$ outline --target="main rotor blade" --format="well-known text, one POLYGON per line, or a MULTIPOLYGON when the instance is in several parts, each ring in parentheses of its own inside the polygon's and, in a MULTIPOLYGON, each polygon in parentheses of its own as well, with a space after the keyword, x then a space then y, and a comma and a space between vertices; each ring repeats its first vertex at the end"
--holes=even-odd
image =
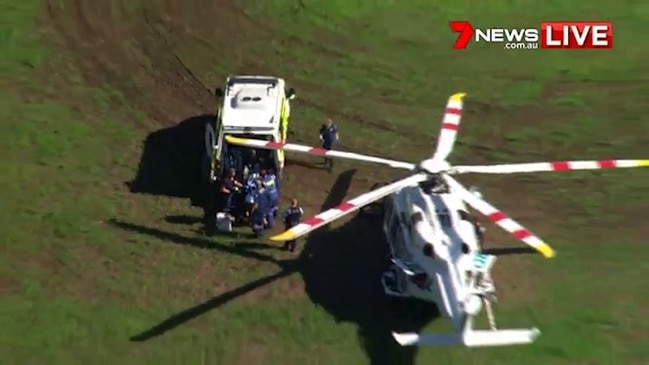
POLYGON ((620 168, 645 167, 649 167, 649 160, 594 160, 592 161, 564 161, 508 164, 488 165, 462 165, 454 166, 450 173, 456 174, 469 173, 503 174, 537 172, 578 170, 590 170, 620 168))
POLYGON ((478 211, 486 216, 496 224, 516 237, 537 250, 547 258, 551 258, 555 256, 555 251, 549 246, 531 232, 487 202, 473 194, 465 188, 455 179, 447 175, 442 175, 448 184, 452 193, 459 194, 464 201, 478 211))
POLYGON ((424 174, 415 174, 380 188, 361 195, 355 198, 345 202, 335 207, 322 212, 317 215, 306 220, 292 228, 269 239, 273 241, 287 241, 296 239, 318 228, 376 201, 401 189, 425 181, 428 177, 424 174))
POLYGON ((411 170, 415 168, 415 164, 355 153, 342 151, 328 150, 321 148, 301 145, 290 143, 272 142, 261 140, 240 138, 228 135, 224 137, 228 143, 238 145, 275 150, 280 149, 320 156, 324 156, 340 158, 377 163, 396 168, 411 170))
POLYGON ((456 93, 448 99, 440 131, 438 138, 438 142, 436 150, 433 156, 434 161, 435 160, 445 161, 452 150, 455 142, 458 129, 460 124, 463 105, 463 99, 466 95, 466 93, 456 93))

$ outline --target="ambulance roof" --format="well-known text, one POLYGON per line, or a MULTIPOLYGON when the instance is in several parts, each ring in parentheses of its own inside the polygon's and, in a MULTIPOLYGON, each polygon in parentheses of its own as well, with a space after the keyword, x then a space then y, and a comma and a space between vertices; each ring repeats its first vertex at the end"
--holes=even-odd
POLYGON ((278 78, 263 76, 233 76, 228 78, 227 83, 227 87, 224 94, 224 101, 221 118, 223 126, 226 131, 239 129, 264 130, 270 132, 277 127, 275 116, 279 107, 283 91, 284 81, 278 78))

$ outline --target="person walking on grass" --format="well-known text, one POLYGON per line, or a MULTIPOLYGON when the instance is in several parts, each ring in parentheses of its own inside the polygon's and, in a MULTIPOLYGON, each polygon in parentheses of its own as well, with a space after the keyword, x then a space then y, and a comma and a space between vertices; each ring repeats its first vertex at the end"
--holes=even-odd
MULTIPOLYGON (((291 206, 284 211, 282 215, 286 230, 288 230, 298 225, 304 212, 302 208, 298 203, 297 199, 293 198, 291 204, 291 206)), ((295 250, 296 240, 289 240, 284 243, 284 249, 287 249, 292 252, 295 250)))
MULTIPOLYGON (((337 127, 331 118, 327 118, 325 122, 321 127, 319 136, 322 148, 328 151, 332 149, 334 145, 338 143, 339 139, 339 133, 337 127)), ((329 157, 325 157, 324 162, 325 168, 331 171, 333 167, 333 160, 329 157)))

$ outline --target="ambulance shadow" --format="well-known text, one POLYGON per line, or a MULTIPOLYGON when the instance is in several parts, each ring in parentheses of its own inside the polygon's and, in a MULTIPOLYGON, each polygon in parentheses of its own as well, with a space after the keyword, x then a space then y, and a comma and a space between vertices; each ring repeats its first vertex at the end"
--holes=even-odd
POLYGON ((175 126, 159 130, 149 134, 145 140, 135 179, 126 183, 132 193, 138 193, 191 199, 191 203, 196 206, 202 204, 204 197, 201 187, 203 163, 205 152, 205 125, 213 119, 214 115, 204 114, 186 119, 175 126))
POLYGON ((202 223, 203 220, 199 217, 192 216, 186 215, 169 215, 164 218, 164 220, 168 223, 182 225, 192 225, 200 223, 202 223))
MULTIPOLYGON (((389 250, 382 231, 382 223, 380 217, 370 217, 358 215, 339 228, 331 229, 325 226, 309 234, 301 258, 301 269, 307 293, 312 301, 319 305, 335 318, 337 322, 351 322, 357 325, 359 338, 370 364, 414 364, 417 352, 417 347, 403 347, 397 344, 391 335, 393 331, 413 331, 418 332, 428 323, 437 317, 437 311, 434 305, 412 300, 390 299, 384 294, 380 279, 383 272, 387 267, 389 250)), ((343 200, 355 171, 351 170, 340 175, 321 209, 321 211, 340 204, 343 200)))

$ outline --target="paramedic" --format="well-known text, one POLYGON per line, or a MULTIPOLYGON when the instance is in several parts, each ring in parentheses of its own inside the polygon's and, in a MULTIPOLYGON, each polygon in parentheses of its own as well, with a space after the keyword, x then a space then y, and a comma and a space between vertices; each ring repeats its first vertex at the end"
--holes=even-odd
POLYGON ((246 212, 245 210, 246 217, 250 217, 250 214, 256 202, 258 193, 258 174, 252 172, 248 177, 245 187, 245 204, 246 212))
MULTIPOLYGON (((291 206, 283 212, 282 217, 287 231, 300 223, 301 218, 304 213, 303 209, 299 205, 297 199, 292 199, 291 206)), ((296 244, 296 240, 285 241, 284 248, 292 252, 294 251, 296 244)))
POLYGON ((240 182, 235 179, 236 171, 232 168, 230 168, 227 175, 221 183, 220 190, 219 190, 221 197, 222 211, 229 211, 231 207, 233 194, 235 191, 243 186, 240 182))
POLYGON ((276 176, 272 169, 268 168, 270 169, 262 171, 262 175, 263 183, 269 198, 270 202, 271 214, 275 217, 277 213, 277 210, 279 202, 279 192, 277 186, 277 181, 276 176))
POLYGON ((269 208, 269 203, 268 196, 263 186, 262 181, 258 178, 254 198, 254 204, 252 209, 251 216, 252 229, 257 238, 266 227, 268 223, 267 219, 269 208))
MULTIPOLYGON (((339 134, 336 126, 333 122, 329 117, 325 122, 320 129, 320 140, 322 148, 326 150, 331 150, 334 144, 336 144, 339 140, 339 134)), ((325 167, 328 167, 329 171, 333 166, 333 161, 330 157, 325 157, 324 160, 325 167)))
POLYGON ((260 176, 258 172, 256 172, 250 171, 247 177, 246 184, 246 188, 245 186, 246 191, 251 191, 255 189, 257 180, 260 176))

